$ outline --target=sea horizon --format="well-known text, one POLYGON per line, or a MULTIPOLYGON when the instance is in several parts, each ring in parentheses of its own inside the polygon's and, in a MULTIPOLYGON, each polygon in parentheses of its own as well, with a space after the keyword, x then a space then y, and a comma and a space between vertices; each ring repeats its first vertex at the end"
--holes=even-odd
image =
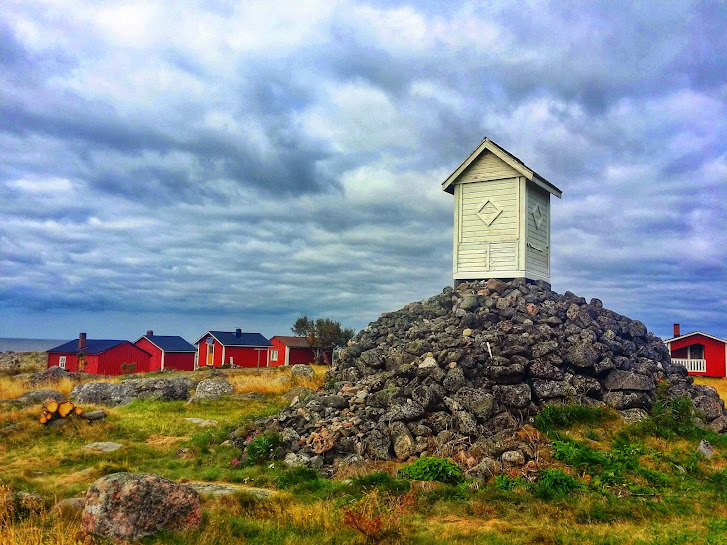
POLYGON ((0 338, 0 352, 12 351, 17 352, 27 352, 44 351, 69 341, 67 339, 42 339, 20 338, 0 338))

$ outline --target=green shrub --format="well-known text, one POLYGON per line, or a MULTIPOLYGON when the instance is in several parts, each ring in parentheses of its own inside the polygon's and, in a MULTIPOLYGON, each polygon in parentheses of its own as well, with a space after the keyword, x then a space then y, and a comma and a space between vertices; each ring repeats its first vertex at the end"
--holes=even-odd
POLYGON ((518 487, 523 487, 528 488, 529 484, 524 478, 519 476, 515 477, 503 474, 495 475, 494 482, 495 489, 506 492, 509 492, 518 487))
POLYGON ((322 480, 317 471, 304 467, 297 467, 284 472, 275 478, 276 487, 283 489, 292 487, 306 482, 322 480))
POLYGON ((375 487, 385 492, 398 494, 408 492, 412 485, 407 481, 393 477, 387 473, 383 472, 375 472, 359 477, 352 479, 352 485, 357 488, 364 490, 370 489, 375 487))
POLYGON ((563 497, 576 490, 580 487, 579 483, 571 476, 558 469, 546 469, 541 471, 537 479, 533 488, 533 492, 535 496, 546 500, 563 497))
POLYGON ((435 457, 422 457, 411 464, 399 470, 398 475, 408 479, 427 481, 435 481, 452 484, 455 484, 463 480, 463 475, 461 469, 456 465, 448 460, 435 457))
POLYGON ((241 461, 241 465, 246 466, 263 463, 267 461, 275 459, 277 450, 281 443, 279 434, 272 432, 263 433, 256 431, 245 439, 246 446, 241 461))
POLYGON ((616 414, 612 410, 600 407, 587 407, 579 405, 547 405, 534 419, 534 424, 537 429, 545 434, 560 429, 569 428, 576 424, 586 424, 595 425, 616 419, 616 414))

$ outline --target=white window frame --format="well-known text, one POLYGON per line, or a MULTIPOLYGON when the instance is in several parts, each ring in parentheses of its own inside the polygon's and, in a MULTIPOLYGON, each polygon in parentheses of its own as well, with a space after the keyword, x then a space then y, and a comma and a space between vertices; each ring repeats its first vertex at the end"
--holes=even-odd
POLYGON ((66 361, 67 357, 65 356, 60 356, 59 359, 59 366, 60 368, 65 369, 66 367, 66 361))
POLYGON ((273 362, 277 362, 278 360, 278 350, 271 350, 270 353, 270 361, 273 362))

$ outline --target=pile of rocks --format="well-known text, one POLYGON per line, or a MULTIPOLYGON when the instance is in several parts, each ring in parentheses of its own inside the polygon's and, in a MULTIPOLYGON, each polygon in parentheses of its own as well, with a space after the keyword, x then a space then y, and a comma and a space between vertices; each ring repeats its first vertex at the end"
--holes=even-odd
POLYGON ((605 309, 599 299, 586 300, 569 292, 559 296, 546 282, 527 283, 520 278, 508 282, 492 279, 444 289, 439 295, 381 316, 353 339, 330 374, 326 390, 294 398, 288 408, 259 424, 281 432, 290 465, 330 466, 370 459, 407 459, 421 455, 443 454, 454 457, 471 469, 491 472, 500 465, 524 463, 537 454, 537 441, 532 433, 522 433, 523 425, 545 405, 551 403, 601 404, 620 411, 637 411, 650 408, 656 400, 658 387, 667 396, 688 395, 705 415, 706 423, 721 433, 727 428, 723 403, 713 388, 693 384, 684 367, 673 365, 666 346, 641 323, 605 309))

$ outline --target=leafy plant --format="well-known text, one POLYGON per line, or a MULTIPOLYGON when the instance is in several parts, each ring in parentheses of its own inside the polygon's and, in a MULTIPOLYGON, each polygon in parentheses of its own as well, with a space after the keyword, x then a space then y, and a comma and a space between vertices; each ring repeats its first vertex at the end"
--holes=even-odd
POLYGON ((558 469, 546 469, 541 471, 537 479, 533 488, 533 492, 535 496, 545 500, 563 497, 576 490, 580 487, 579 483, 573 477, 558 469))
POLYGON ((534 424, 537 429, 545 434, 560 429, 569 428, 576 424, 584 424, 595 425, 616 419, 616 414, 612 410, 600 407, 587 407, 579 405, 547 405, 534 419, 534 424))
POLYGON ((410 490, 411 485, 408 481, 396 478, 384 472, 376 472, 358 477, 352 480, 352 486, 366 490, 375 487, 382 491, 393 493, 404 493, 410 490))
POLYGON ((463 480, 463 474, 461 469, 456 465, 448 460, 435 457, 422 457, 411 464, 399 470, 398 475, 402 477, 415 480, 430 481, 435 481, 452 484, 455 484, 463 480))
POLYGON ((511 491, 517 487, 521 486, 527 488, 529 484, 523 477, 517 476, 512 476, 505 474, 499 474, 494 477, 494 485, 496 489, 502 491, 507 492, 511 491))
POLYGON ((275 459, 277 450, 281 443, 279 434, 272 432, 263 433, 257 430, 245 439, 246 446, 239 465, 246 466, 263 463, 267 461, 275 459))
POLYGON ((302 467, 297 467, 286 471, 275 478, 276 487, 277 486, 282 489, 289 488, 298 485, 313 482, 317 482, 322 480, 318 472, 313 469, 302 467))

